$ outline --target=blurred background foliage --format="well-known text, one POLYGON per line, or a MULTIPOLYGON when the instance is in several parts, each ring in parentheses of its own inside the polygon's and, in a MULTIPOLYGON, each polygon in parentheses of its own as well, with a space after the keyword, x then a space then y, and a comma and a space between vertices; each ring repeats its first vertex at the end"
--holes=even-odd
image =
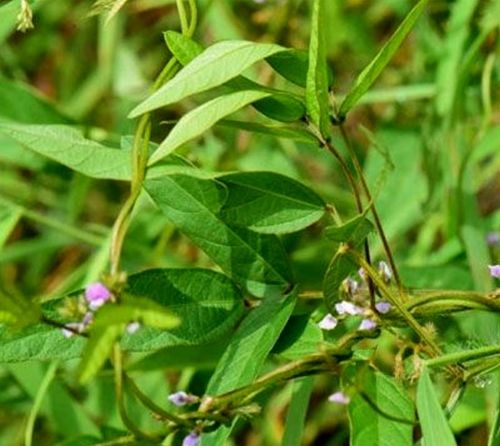
MULTIPOLYGON (((491 290, 494 286, 485 265, 500 262, 500 131, 498 30, 500 18, 499 0, 433 0, 387 69, 348 118, 346 125, 362 162, 407 287, 491 290)), ((19 1, 0 1, 0 119, 32 124, 63 123, 79 126, 91 137, 127 149, 135 124, 126 115, 147 93, 151 81, 163 67, 168 55, 162 32, 180 29, 174 0, 132 0, 107 24, 88 0, 32 1, 35 28, 24 33, 15 30, 19 1)), ((29 152, 13 140, 0 135, 0 291, 41 301, 66 294, 97 278, 108 262, 109 230, 129 189, 126 183, 92 180, 29 152)), ((346 218, 356 213, 340 169, 326 152, 312 145, 217 126, 200 140, 186 146, 181 153, 206 170, 270 170, 293 177, 313 187, 346 218)), ((311 3, 305 0, 199 0, 200 20, 194 38, 205 46, 223 39, 244 39, 306 49, 309 37, 311 3)), ((329 64, 333 75, 335 96, 341 97, 413 5, 409 0, 338 0, 327 2, 329 64)), ((51 445, 71 436, 105 431, 109 438, 121 427, 110 390, 110 377, 103 376, 84 390, 63 374, 51 384, 37 423, 35 445, 51 445)), ((151 267, 214 266, 145 199, 138 206, 124 249, 123 268, 130 273, 151 267)), ((22 445, 23 426, 47 367, 43 364, 25 363, 0 366, 0 445, 22 445)), ((179 362, 150 361, 133 372, 147 394, 163 404, 169 385, 202 393, 220 346, 209 346, 216 353, 200 366, 192 358, 201 353, 171 352, 179 362)), ((319 290, 333 247, 322 235, 323 221, 302 232, 283 238, 298 281, 306 291, 319 290)), ((451 421, 461 445, 486 445, 488 419, 500 393, 498 375, 469 389, 451 421)), ((348 444, 346 412, 325 402, 325 395, 337 386, 330 376, 317 379, 307 418, 303 445, 331 446, 348 444)), ((288 385, 262 398, 267 401, 263 415, 239 429, 234 445, 279 445, 292 386, 288 385)), ((467 314, 434 322, 441 336, 455 340, 446 350, 500 342, 499 316, 482 313, 467 314)), ((153 141, 162 141, 174 121, 193 106, 192 98, 175 107, 155 112, 153 141)), ((251 78, 278 87, 287 83, 263 63, 248 71, 251 78)), ((265 121, 255 110, 244 110, 238 118, 254 122, 265 121)), ((137 423, 147 428, 154 420, 136 410, 137 423)), ((375 239, 371 240, 375 259, 383 254, 375 239)), ((333 132, 333 141, 343 149, 340 135, 333 132)), ((61 366, 72 371, 72 362, 61 366)))

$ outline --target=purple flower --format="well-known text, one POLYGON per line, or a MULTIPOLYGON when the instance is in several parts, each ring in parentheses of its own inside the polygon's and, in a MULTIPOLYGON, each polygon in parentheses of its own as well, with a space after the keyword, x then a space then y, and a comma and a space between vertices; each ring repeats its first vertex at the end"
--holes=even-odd
POLYGON ((358 274, 362 280, 366 282, 368 277, 366 272, 364 268, 362 268, 362 267, 358 269, 358 274))
POLYGON ((196 433, 195 432, 191 432, 188 436, 185 437, 183 441, 182 446, 196 446, 198 445, 200 440, 200 436, 196 433))
POLYGON ((358 315, 363 314, 364 310, 361 308, 350 302, 346 301, 342 301, 339 303, 335 304, 335 308, 338 314, 341 315, 347 314, 352 315, 358 315))
POLYGON ((381 301, 377 303, 376 302, 375 307, 376 309, 379 313, 384 314, 388 313, 392 308, 392 306, 389 302, 383 301, 381 301))
POLYGON ((490 271, 490 275, 494 278, 500 278, 500 264, 496 264, 498 265, 489 265, 488 267, 490 271))
POLYGON ((500 232, 491 232, 487 234, 486 239, 488 245, 491 246, 500 245, 500 232))
POLYGON ((375 329, 377 327, 377 323, 374 321, 370 319, 363 319, 358 328, 358 330, 361 330, 366 331, 375 329))
POLYGON ((359 286, 358 282, 349 277, 342 282, 342 286, 344 290, 348 295, 352 297, 356 292, 358 290, 359 286))
POLYGON ((85 298, 89 304, 90 310, 95 310, 104 304, 108 300, 111 298, 111 293, 107 287, 101 283, 99 282, 88 285, 85 290, 85 298))
POLYGON ((336 318, 330 314, 328 314, 318 323, 318 327, 322 329, 323 330, 332 330, 336 327, 338 322, 336 318))
POLYGON ((388 283, 392 278, 392 272, 390 268, 385 261, 380 261, 378 265, 378 269, 379 273, 385 282, 388 283))
POLYGON ((136 321, 130 323, 126 326, 126 330, 128 334, 133 334, 139 330, 141 326, 142 325, 138 322, 136 321))
POLYGON ((350 402, 350 397, 343 392, 341 391, 337 391, 328 397, 328 401, 339 404, 344 405, 348 405, 350 402))
POLYGON ((171 394, 168 396, 168 400, 173 404, 179 407, 182 406, 189 404, 192 404, 198 401, 199 398, 197 396, 189 394, 183 391, 178 391, 178 392, 171 394))

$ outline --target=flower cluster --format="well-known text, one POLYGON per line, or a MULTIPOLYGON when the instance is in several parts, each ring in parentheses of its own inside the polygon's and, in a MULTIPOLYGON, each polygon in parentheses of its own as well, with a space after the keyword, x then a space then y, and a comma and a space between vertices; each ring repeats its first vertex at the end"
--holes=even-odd
MULTIPOLYGON (((377 327, 377 323, 373 318, 373 313, 371 309, 349 300, 343 300, 335 304, 336 317, 331 314, 327 314, 318 324, 320 328, 327 331, 335 329, 338 323, 338 317, 362 316, 363 318, 357 330, 372 330, 377 327)), ((345 295, 351 299, 357 302, 359 301, 359 296, 363 291, 363 285, 349 277, 342 282, 342 289, 345 295)), ((380 261, 378 267, 378 271, 384 282, 389 283, 392 278, 392 273, 386 262, 380 261)), ((385 301, 380 301, 375 304, 376 311, 380 314, 385 314, 391 311, 392 307, 390 303, 385 301)), ((362 267, 358 272, 363 282, 367 283, 367 273, 362 267)))

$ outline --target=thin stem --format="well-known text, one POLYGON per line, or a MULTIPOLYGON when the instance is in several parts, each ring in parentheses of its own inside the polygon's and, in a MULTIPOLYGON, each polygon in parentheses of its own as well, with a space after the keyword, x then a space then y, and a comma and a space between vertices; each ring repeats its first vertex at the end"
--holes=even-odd
POLYGON ((126 383, 130 388, 132 392, 137 398, 142 403, 156 415, 160 416, 162 418, 178 425, 190 426, 188 422, 182 418, 168 412, 159 406, 142 392, 133 380, 124 373, 124 378, 126 383))
POLYGON ((491 346, 483 347, 466 351, 459 352, 448 354, 443 355, 437 358, 433 358, 425 361, 425 365, 432 367, 439 367, 445 365, 457 363, 470 361, 482 358, 500 354, 500 346, 499 344, 491 346))
POLYGON ((45 316, 42 316, 40 320, 43 323, 50 326, 64 330, 67 330, 73 333, 73 334, 87 338, 90 336, 86 333, 79 332, 77 329, 66 325, 66 324, 53 320, 45 316))
POLYGON ((187 31, 187 35, 188 37, 192 37, 196 28, 197 24, 198 17, 198 13, 196 4, 196 0, 189 0, 190 12, 191 19, 188 30, 187 31))
POLYGON ((129 431, 137 438, 144 439, 150 441, 157 441, 158 439, 143 432, 130 420, 126 411, 124 398, 123 385, 123 361, 121 349, 119 343, 115 343, 113 350, 113 359, 116 399, 121 420, 129 431))
POLYGON ((185 7, 184 6, 183 0, 176 0, 177 8, 180 20, 182 34, 187 35, 189 28, 187 16, 185 7))
POLYGON ((368 200, 371 204, 371 209, 375 222, 375 224, 384 248, 396 282, 400 291, 401 296, 404 296, 403 289, 398 270, 394 260, 393 255, 383 228, 381 221, 368 185, 364 176, 361 166, 343 125, 341 123, 340 127, 341 133, 347 147, 362 186, 362 188, 368 200))

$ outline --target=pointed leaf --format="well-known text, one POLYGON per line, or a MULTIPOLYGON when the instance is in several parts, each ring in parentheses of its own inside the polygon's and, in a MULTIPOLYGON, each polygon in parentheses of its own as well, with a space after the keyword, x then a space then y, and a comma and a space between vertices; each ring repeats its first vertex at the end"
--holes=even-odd
POLYGON ((265 59, 273 69, 286 79, 296 84, 297 85, 305 88, 307 84, 307 77, 309 61, 308 60, 309 57, 307 51, 295 50, 290 50, 275 54, 265 59))
POLYGON ((324 214, 326 204, 317 194, 297 181, 282 175, 270 172, 247 172, 219 176, 218 180, 227 186, 228 195, 220 214, 227 223, 246 227, 260 233, 288 233, 301 230, 319 220, 324 214))
POLYGON ((390 38, 384 45, 367 67, 362 71, 356 80, 354 85, 346 96, 341 104, 339 111, 339 117, 343 118, 367 91, 390 61, 400 46, 404 39, 411 30, 422 13, 426 5, 428 0, 420 0, 411 10, 390 38))
MULTIPOLYGON (((279 298, 274 297, 264 300, 261 305, 248 314, 231 340, 223 356, 219 362, 211 378, 206 391, 206 395, 218 395, 251 383, 258 375, 268 355, 279 336, 294 308, 296 299, 296 291, 290 295, 279 298)), ((224 426, 211 433, 202 437, 200 446, 214 446, 222 445, 233 428, 224 426)))
POLYGON ((326 237, 336 242, 346 243, 354 246, 358 246, 362 244, 370 232, 374 230, 373 224, 366 218, 365 214, 361 214, 348 221, 340 226, 330 226, 326 228, 324 232, 326 237))
POLYGON ((312 123, 316 125, 324 137, 329 134, 329 114, 328 81, 325 42, 325 32, 326 26, 324 22, 325 18, 324 4, 325 0, 314 0, 313 4, 311 36, 309 46, 309 63, 307 75, 306 90, 306 105, 307 111, 312 123))
POLYGON ((193 242, 206 252, 222 269, 236 280, 245 285, 250 292, 257 296, 263 296, 269 293, 280 292, 290 284, 290 273, 287 260, 279 240, 271 235, 261 235, 243 228, 232 227, 224 222, 218 214, 226 198, 225 191, 221 185, 212 180, 206 180, 180 175, 172 175, 158 179, 146 181, 145 188, 162 212, 182 231, 191 238, 193 242))
POLYGON ((167 137, 160 145, 157 150, 151 157, 148 164, 153 164, 164 158, 184 144, 204 133, 220 120, 247 105, 257 100, 269 95, 266 93, 255 91, 242 91, 215 98, 184 115, 173 128, 167 137))
POLYGON ((282 47, 274 44, 256 43, 245 41, 224 41, 211 46, 187 65, 170 81, 139 105, 130 113, 130 118, 179 101, 194 94, 199 93, 220 85, 244 72, 247 68, 256 62, 278 52, 286 50, 282 47))
POLYGON ((379 446, 413 446, 413 432, 414 412, 412 400, 401 386, 397 384, 395 380, 381 373, 369 371, 363 374, 361 385, 367 401, 359 394, 355 395, 348 407, 351 430, 351 446, 364 446, 368 444, 375 444, 379 446), (372 405, 376 406, 380 410, 376 411, 372 405))
POLYGON ((423 446, 437 445, 442 446, 456 446, 456 442, 437 397, 427 368, 423 368, 417 386, 416 405, 422 431, 423 435, 423 446))

